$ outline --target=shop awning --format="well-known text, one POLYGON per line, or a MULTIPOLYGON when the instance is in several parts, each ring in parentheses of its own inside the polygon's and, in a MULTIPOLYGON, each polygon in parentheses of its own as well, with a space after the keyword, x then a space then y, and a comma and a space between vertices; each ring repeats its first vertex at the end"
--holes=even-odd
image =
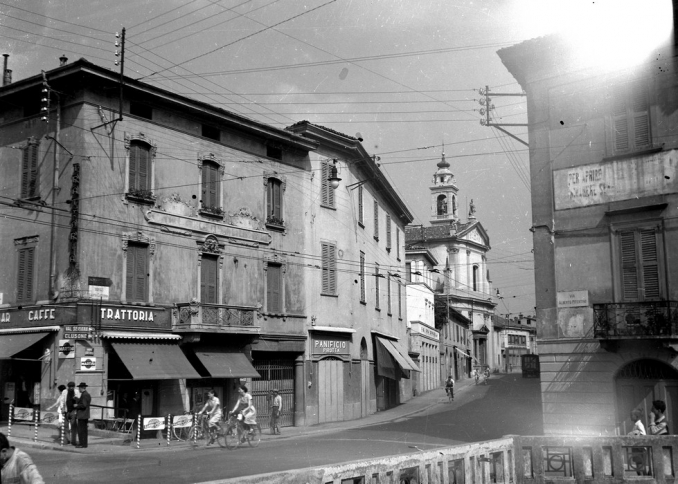
POLYGON ((396 360, 403 370, 407 370, 420 371, 418 367, 405 351, 401 350, 398 345, 394 342, 383 338, 378 338, 379 342, 383 344, 393 357, 396 360))
POLYGON ((101 331, 101 338, 116 339, 133 339, 154 340, 152 339, 161 340, 180 340, 181 336, 176 334, 166 333, 143 332, 133 331, 101 331))
POLYGON ((191 364, 178 346, 174 344, 168 344, 122 343, 114 341, 111 344, 127 369, 131 374, 134 380, 160 380, 184 378, 191 379, 200 379, 201 377, 191 364))
POLYGON ((49 332, 33 332, 35 333, 12 334, 4 334, 0 335, 0 359, 5 359, 10 358, 36 343, 49 334, 49 332))
POLYGON ((260 378, 260 374, 255 369, 243 353, 233 353, 213 351, 206 351, 196 350, 195 352, 198 358, 202 363, 213 378, 245 378, 249 377, 256 378, 260 378))

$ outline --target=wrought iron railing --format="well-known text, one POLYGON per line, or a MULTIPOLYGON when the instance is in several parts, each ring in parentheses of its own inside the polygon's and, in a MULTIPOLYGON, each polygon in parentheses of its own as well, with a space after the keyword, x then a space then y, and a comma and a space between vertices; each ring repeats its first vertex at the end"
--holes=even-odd
POLYGON ((188 303, 178 303, 173 320, 173 329, 199 329, 203 327, 214 329, 230 327, 251 327, 255 325, 256 319, 257 308, 241 306, 232 306, 194 302, 188 303))
POLYGON ((597 304, 593 304, 594 320, 594 333, 596 338, 611 338, 627 336, 678 336, 678 301, 649 301, 647 302, 632 302, 597 304))

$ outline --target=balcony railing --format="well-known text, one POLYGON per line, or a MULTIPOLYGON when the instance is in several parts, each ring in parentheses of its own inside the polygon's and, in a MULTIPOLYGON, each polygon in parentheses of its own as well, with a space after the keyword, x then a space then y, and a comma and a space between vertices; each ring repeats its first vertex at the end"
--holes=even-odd
POLYGON ((194 331, 217 332, 250 332, 257 329, 257 312, 258 308, 254 307, 221 305, 195 302, 179 303, 173 315, 173 322, 172 327, 173 331, 194 331))
POLYGON ((597 304, 593 304, 594 318, 594 333, 596 338, 636 337, 640 336, 651 337, 678 337, 678 301, 656 301, 654 302, 632 302, 597 304))
POLYGON ((446 484, 532 484, 573 483, 602 484, 634 482, 661 484, 675 483, 678 442, 675 436, 633 437, 553 437, 507 436, 501 439, 422 451, 338 464, 259 475, 220 480, 221 484, 238 484, 303 482, 311 484, 434 483, 446 484))

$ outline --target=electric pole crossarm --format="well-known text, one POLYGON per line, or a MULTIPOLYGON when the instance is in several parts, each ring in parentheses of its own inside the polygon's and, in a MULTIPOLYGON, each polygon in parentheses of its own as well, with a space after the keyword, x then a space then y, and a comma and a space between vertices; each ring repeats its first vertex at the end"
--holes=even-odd
POLYGON ((499 130, 516 140, 524 145, 529 147, 529 143, 519 138, 513 134, 506 130, 501 127, 502 126, 492 124, 490 126, 494 127, 499 130))

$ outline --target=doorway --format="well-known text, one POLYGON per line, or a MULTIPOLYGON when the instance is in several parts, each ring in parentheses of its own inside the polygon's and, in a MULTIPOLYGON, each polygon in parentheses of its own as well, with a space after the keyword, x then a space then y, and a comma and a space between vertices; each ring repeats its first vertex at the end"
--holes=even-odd
POLYGON ((343 361, 337 358, 326 358, 318 362, 318 381, 319 423, 338 421, 344 421, 344 402, 343 361))

